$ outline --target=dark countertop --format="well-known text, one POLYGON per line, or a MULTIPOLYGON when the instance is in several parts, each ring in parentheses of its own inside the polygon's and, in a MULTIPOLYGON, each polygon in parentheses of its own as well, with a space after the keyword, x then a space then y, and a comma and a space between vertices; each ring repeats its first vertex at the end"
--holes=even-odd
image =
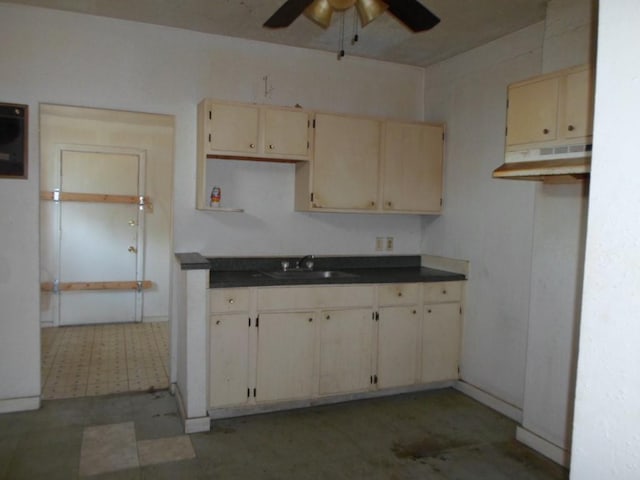
POLYGON ((423 267, 408 267, 404 268, 378 268, 356 269, 339 269, 343 272, 353 274, 355 277, 320 279, 275 279, 257 271, 210 271, 210 288, 246 287, 255 286, 275 286, 308 285, 353 284, 386 283, 406 283, 429 282, 458 281, 466 279, 464 275, 450 272, 423 267))
POLYGON ((190 252, 186 253, 175 253, 176 258, 180 261, 181 270, 207 270, 211 268, 211 264, 207 258, 196 252, 190 252))
POLYGON ((281 271, 281 261, 289 261, 291 266, 295 266, 296 260, 301 257, 217 257, 209 258, 210 269, 210 288, 266 286, 313 285, 348 284, 437 282, 466 280, 466 275, 420 266, 421 256, 404 255, 400 256, 350 256, 314 257, 314 270, 336 270, 354 275, 350 277, 345 277, 322 279, 275 279, 261 272, 281 271))

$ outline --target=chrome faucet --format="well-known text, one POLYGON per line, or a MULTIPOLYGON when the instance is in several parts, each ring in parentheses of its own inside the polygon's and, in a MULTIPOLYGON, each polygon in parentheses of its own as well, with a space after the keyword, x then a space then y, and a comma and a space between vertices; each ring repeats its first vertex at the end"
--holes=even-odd
POLYGON ((314 255, 305 255, 296 262, 296 269, 300 269, 313 270, 314 263, 313 258, 314 260, 314 255))

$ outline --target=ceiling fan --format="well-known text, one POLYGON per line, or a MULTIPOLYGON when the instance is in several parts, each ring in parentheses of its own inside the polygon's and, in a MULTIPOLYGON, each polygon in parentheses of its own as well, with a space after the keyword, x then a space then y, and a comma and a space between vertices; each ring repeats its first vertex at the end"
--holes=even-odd
POLYGON ((289 26, 297 17, 303 14, 324 28, 328 28, 334 11, 345 11, 355 5, 363 27, 387 10, 414 32, 422 32, 430 29, 439 23, 440 19, 427 9, 417 0, 288 0, 262 25, 269 28, 281 28, 289 26))

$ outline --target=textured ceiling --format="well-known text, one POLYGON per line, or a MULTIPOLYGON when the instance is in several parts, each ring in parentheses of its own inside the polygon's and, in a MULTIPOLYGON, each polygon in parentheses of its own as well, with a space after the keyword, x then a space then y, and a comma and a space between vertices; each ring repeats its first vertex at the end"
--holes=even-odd
MULTIPOLYGON (((545 16, 547 0, 419 0, 440 18, 441 22, 432 30, 416 34, 411 32, 392 15, 384 14, 359 31, 359 42, 352 44, 355 8, 345 12, 345 54, 417 66, 427 66, 473 48, 542 20, 545 16)), ((273 30, 263 28, 262 24, 283 4, 285 0, 2 0, 8 3, 24 4, 175 27, 203 32, 250 39, 267 42, 335 52, 339 50, 341 23, 340 15, 334 15, 330 26, 326 31, 301 15, 289 28, 273 30)))

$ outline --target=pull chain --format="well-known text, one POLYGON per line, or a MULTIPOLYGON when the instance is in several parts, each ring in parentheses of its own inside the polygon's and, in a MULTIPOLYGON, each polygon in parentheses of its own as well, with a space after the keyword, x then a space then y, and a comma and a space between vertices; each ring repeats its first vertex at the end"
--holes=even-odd
POLYGON ((354 7, 353 12, 354 12, 353 19, 353 29, 354 35, 353 35, 351 44, 354 45, 358 42, 359 38, 358 31, 358 15, 356 10, 354 7))
POLYGON ((344 47, 344 43, 345 21, 345 15, 343 11, 341 18, 340 29, 340 39, 338 56, 338 60, 340 60, 345 54, 344 47))

